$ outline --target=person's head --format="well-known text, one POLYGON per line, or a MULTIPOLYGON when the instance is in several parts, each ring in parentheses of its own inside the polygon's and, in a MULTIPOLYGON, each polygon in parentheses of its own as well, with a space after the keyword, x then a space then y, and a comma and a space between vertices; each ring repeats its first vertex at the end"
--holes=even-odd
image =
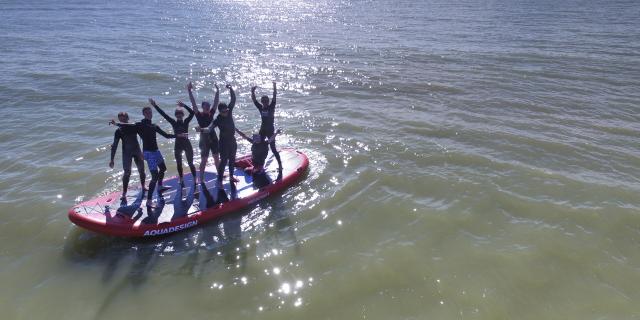
POLYGON ((229 108, 226 103, 219 103, 218 108, 219 114, 226 117, 228 114, 229 108))
POLYGON ((128 113, 126 112, 119 112, 117 116, 119 121, 119 122, 123 123, 127 123, 129 119, 128 113))
POLYGON ((175 116, 178 120, 182 120, 184 117, 184 109, 181 107, 177 107, 175 110, 174 114, 175 116))
POLYGON ((142 113, 145 119, 151 120, 152 118, 152 112, 151 107, 147 106, 146 106, 142 108, 142 113))
POLYGON ((202 108, 205 113, 208 113, 210 109, 211 106, 209 102, 205 101, 204 100, 201 104, 202 108))
POLYGON ((269 106, 269 100, 268 96, 264 95, 263 95, 260 100, 262 104, 265 108, 269 106))
POLYGON ((253 134, 252 137, 252 141, 255 145, 255 143, 260 143, 262 140, 262 138, 260 134, 253 134))

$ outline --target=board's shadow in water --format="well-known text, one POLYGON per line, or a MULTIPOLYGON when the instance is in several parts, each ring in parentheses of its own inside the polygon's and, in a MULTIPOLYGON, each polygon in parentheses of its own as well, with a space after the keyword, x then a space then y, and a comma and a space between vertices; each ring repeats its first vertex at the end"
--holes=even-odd
MULTIPOLYGON (((269 201, 263 201, 251 207, 191 229, 173 234, 149 238, 119 238, 100 235, 75 227, 68 234, 64 249, 64 255, 70 263, 85 265, 103 267, 101 279, 105 286, 111 287, 97 314, 98 319, 112 305, 112 301, 124 290, 139 290, 162 259, 171 258, 185 259, 174 273, 200 278, 206 273, 215 272, 225 272, 232 269, 244 272, 247 265, 248 250, 244 246, 243 238, 261 231, 249 229, 245 225, 253 225, 253 221, 264 220, 264 238, 261 242, 262 250, 267 251, 295 245, 295 252, 299 250, 293 226, 287 212, 284 199, 278 197, 269 201)), ((146 214, 150 220, 159 215, 154 210, 161 211, 159 206, 146 214)), ((212 197, 206 190, 204 195, 208 201, 222 196, 212 197)), ((208 202, 214 204, 218 201, 208 202)))

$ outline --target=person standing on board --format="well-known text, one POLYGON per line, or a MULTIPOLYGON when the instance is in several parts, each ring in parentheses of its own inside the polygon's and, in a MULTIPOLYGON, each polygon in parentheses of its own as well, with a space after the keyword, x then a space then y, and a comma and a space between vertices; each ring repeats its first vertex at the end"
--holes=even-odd
MULTIPOLYGON (((254 104, 260 113, 261 117, 261 125, 259 133, 260 136, 266 138, 274 136, 274 121, 277 90, 275 81, 273 81, 273 96, 270 102, 268 96, 264 95, 260 98, 260 103, 257 102, 255 91, 258 86, 253 86, 251 89, 251 97, 254 104)), ((275 139, 270 140, 269 146, 278 163, 280 173, 282 170, 282 164, 279 153, 276 148, 275 139)))
MULTIPOLYGON (((109 165, 110 169, 114 167, 114 159, 117 149, 119 141, 122 140, 122 164, 124 172, 122 179, 122 193, 121 200, 126 200, 126 196, 131 173, 132 161, 135 162, 140 178, 143 192, 145 188, 145 171, 143 157, 137 137, 137 132, 133 130, 129 130, 126 132, 121 128, 117 128, 114 134, 113 144, 111 146, 111 155, 109 165)), ((128 123, 129 117, 126 112, 120 112, 118 115, 119 122, 124 123, 128 123)))
MULTIPOLYGON (((199 169, 200 173, 199 178, 199 182, 204 182, 204 172, 207 163, 210 151, 214 159, 215 167, 217 168, 220 162, 219 157, 219 145, 218 138, 214 130, 208 134, 203 132, 200 135, 199 146, 201 154, 201 160, 199 169)), ((193 86, 191 82, 188 83, 187 88, 191 102, 199 128, 202 129, 209 127, 209 126, 213 120, 214 112, 219 100, 219 89, 216 83, 215 85, 215 95, 213 103, 213 110, 208 101, 202 101, 202 112, 199 111, 194 97, 192 91, 193 86)))
POLYGON ((157 184, 159 196, 168 188, 162 187, 163 178, 167 168, 165 164, 164 159, 158 147, 156 137, 156 132, 167 138, 176 138, 176 135, 169 134, 164 131, 158 126, 151 121, 153 116, 151 107, 145 106, 142 110, 144 119, 132 125, 130 124, 114 123, 121 128, 125 128, 125 132, 132 130, 136 132, 141 136, 143 144, 143 156, 146 161, 152 176, 148 189, 147 201, 146 204, 149 208, 152 204, 152 198, 154 190, 157 184))
POLYGON ((196 171, 193 162, 193 148, 188 138, 189 124, 194 115, 193 110, 179 100, 177 104, 179 106, 176 108, 174 113, 177 119, 172 118, 168 115, 158 106, 154 100, 150 98, 149 102, 161 115, 165 119, 170 123, 173 129, 174 135, 177 135, 174 147, 174 155, 176 160, 178 173, 180 181, 180 185, 184 187, 182 155, 184 151, 193 178, 194 186, 196 183, 196 171), (189 112, 189 114, 186 119, 184 117, 184 108, 189 112))
POLYGON ((215 120, 211 123, 209 127, 204 129, 197 128, 199 131, 211 134, 211 131, 215 133, 214 128, 218 126, 220 133, 219 142, 219 146, 221 158, 220 163, 217 169, 217 185, 221 188, 225 168, 228 164, 229 172, 229 178, 233 189, 235 187, 233 182, 237 181, 233 175, 235 163, 235 159, 237 148, 237 143, 235 137, 235 126, 232 113, 235 105, 236 97, 235 93, 230 84, 226 84, 226 88, 230 90, 230 101, 228 105, 224 103, 218 103, 218 109, 219 113, 215 120))

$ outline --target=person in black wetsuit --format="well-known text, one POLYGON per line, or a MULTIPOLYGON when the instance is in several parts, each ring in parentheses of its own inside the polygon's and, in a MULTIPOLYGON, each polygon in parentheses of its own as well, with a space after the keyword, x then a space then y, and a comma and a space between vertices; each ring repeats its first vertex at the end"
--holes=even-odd
MULTIPOLYGON (((274 133, 275 130, 274 125, 274 120, 276 101, 277 90, 275 81, 273 81, 273 96, 270 103, 268 96, 264 95, 261 98, 259 104, 256 98, 255 91, 257 87, 253 86, 251 89, 251 97, 254 104, 257 108, 261 115, 261 125, 259 135, 263 137, 271 137, 274 133)), ((275 139, 268 144, 278 163, 279 167, 279 171, 282 171, 282 164, 279 153, 276 148, 275 139)))
POLYGON ((277 130, 271 137, 264 137, 259 134, 253 134, 251 138, 237 128, 236 131, 239 135, 252 144, 251 148, 252 166, 245 169, 245 172, 252 175, 255 188, 260 188, 270 183, 268 178, 267 178, 264 166, 268 155, 269 145, 281 131, 277 130))
MULTIPOLYGON (((199 181, 204 181, 204 171, 207 164, 209 153, 212 154, 216 168, 219 166, 219 145, 218 138, 214 131, 208 134, 203 132, 200 135, 199 146, 201 154, 200 171, 199 181)), ((214 118, 215 108, 219 101, 219 89, 216 83, 215 85, 215 95, 212 109, 208 101, 202 101, 202 112, 199 111, 194 97, 192 91, 193 86, 191 82, 188 83, 187 88, 191 102, 199 128, 202 129, 209 127, 214 118)))
MULTIPOLYGON (((117 128, 114 134, 114 140, 111 146, 111 155, 109 165, 110 169, 114 167, 114 159, 117 149, 119 141, 122 140, 122 164, 124 172, 122 179, 123 186, 122 189, 123 190, 121 200, 125 200, 131 173, 132 159, 135 163, 140 177, 142 188, 145 189, 145 173, 143 157, 137 138, 137 132, 129 130, 126 134, 122 128, 117 128)), ((118 120, 122 123, 128 123, 129 117, 126 112, 120 112, 118 115, 118 120)))
POLYGON ((152 111, 151 107, 147 106, 142 109, 144 119, 132 125, 128 124, 116 123, 120 128, 124 128, 124 132, 128 132, 133 131, 137 133, 141 136, 143 144, 143 154, 152 176, 148 189, 148 195, 146 204, 148 207, 152 205, 152 196, 157 183, 159 195, 166 189, 162 185, 164 174, 166 171, 166 166, 162 155, 158 148, 156 137, 156 132, 167 138, 176 138, 176 135, 168 134, 155 124, 151 123, 152 117, 152 111))
POLYGON ((234 124, 232 112, 235 105, 236 97, 235 93, 230 84, 225 86, 230 90, 230 101, 228 105, 224 103, 218 103, 218 109, 219 113, 215 120, 211 123, 209 127, 205 129, 201 129, 197 128, 199 131, 211 134, 211 131, 215 133, 214 128, 218 127, 220 132, 219 139, 219 146, 221 159, 217 169, 217 182, 218 186, 222 186, 222 181, 224 174, 225 167, 228 165, 229 171, 229 178, 233 189, 235 185, 232 183, 236 181, 233 175, 237 145, 235 137, 235 124, 234 124))
POLYGON ((150 98, 149 101, 152 106, 172 125, 174 135, 177 135, 174 147, 174 155, 176 160, 178 173, 180 181, 180 185, 184 187, 183 173, 182 154, 184 150, 186 156, 187 162, 191 171, 194 185, 196 184, 196 174, 195 167, 193 163, 193 148, 188 138, 189 124, 194 115, 193 110, 179 100, 178 103, 178 108, 176 108, 175 113, 176 119, 172 118, 168 115, 158 106, 154 100, 150 98), (183 108, 189 112, 189 115, 185 120, 183 108))

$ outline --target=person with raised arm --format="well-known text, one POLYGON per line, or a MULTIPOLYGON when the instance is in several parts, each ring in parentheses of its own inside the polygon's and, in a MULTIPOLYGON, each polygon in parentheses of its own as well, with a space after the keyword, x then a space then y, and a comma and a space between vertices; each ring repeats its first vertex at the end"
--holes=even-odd
MULTIPOLYGON (((261 125, 259 135, 263 137, 269 137, 273 136, 275 131, 274 122, 277 90, 275 81, 273 81, 273 96, 270 102, 268 96, 264 95, 260 98, 260 103, 257 102, 255 91, 258 86, 253 86, 251 89, 251 97, 254 104, 260 113, 261 117, 261 125)), ((269 145, 271 150, 279 165, 279 171, 282 171, 282 164, 279 153, 276 148, 275 139, 269 143, 269 145)))
POLYGON ((193 179, 193 184, 196 185, 196 171, 193 162, 193 149, 191 143, 188 138, 189 124, 194 115, 194 111, 181 101, 176 102, 178 106, 174 112, 176 119, 174 119, 165 113, 156 103, 151 97, 148 102, 161 114, 161 116, 171 124, 174 134, 177 136, 174 147, 174 155, 176 160, 178 173, 181 187, 184 187, 182 155, 184 151, 193 179), (189 116, 184 119, 184 108, 189 112, 189 116))
MULTIPOLYGON (((200 136, 199 145, 201 156, 201 160, 199 170, 199 179, 202 183, 204 180, 204 173, 210 152, 212 154, 216 168, 218 167, 220 162, 219 155, 219 142, 215 131, 207 133, 201 132, 200 136)), ((215 109, 219 101, 219 90, 218 85, 214 83, 215 89, 215 95, 212 108, 208 101, 202 101, 202 112, 198 110, 197 104, 193 95, 192 90, 193 86, 191 82, 188 83, 187 88, 192 106, 195 112, 195 116, 200 129, 208 128, 213 120, 215 109)))
POLYGON ((226 88, 230 90, 230 101, 228 105, 222 102, 217 105, 219 113, 215 120, 213 120, 209 127, 204 129, 196 128, 197 131, 215 134, 214 128, 218 127, 220 135, 219 136, 219 148, 221 157, 219 166, 217 168, 217 185, 221 187, 225 169, 228 164, 229 172, 229 178, 233 189, 234 187, 235 178, 233 175, 235 163, 235 159, 237 148, 237 143, 235 137, 235 126, 232 114, 236 99, 236 95, 230 84, 226 84, 226 88))
POLYGON ((143 144, 143 155, 152 176, 148 189, 148 193, 146 205, 148 207, 152 206, 152 197, 157 184, 159 196, 168 188, 162 186, 163 179, 166 168, 163 157, 157 145, 156 132, 167 138, 176 138, 176 135, 169 134, 164 131, 158 126, 151 121, 153 116, 151 107, 145 106, 142 111, 144 117, 141 121, 134 124, 122 123, 116 123, 113 120, 112 123, 124 129, 125 132, 135 131, 141 136, 143 144))
MULTIPOLYGON (((111 155, 109 165, 110 169, 114 167, 114 159, 118 146, 120 140, 122 140, 122 164, 124 172, 122 179, 122 193, 121 200, 126 200, 126 196, 131 173, 132 161, 135 162, 140 178, 143 191, 145 188, 145 172, 143 156, 137 137, 139 136, 136 130, 125 130, 121 128, 117 128, 114 134, 113 144, 111 146, 111 155)), ((120 112, 117 117, 120 123, 128 123, 129 119, 128 113, 124 112, 120 112)))

